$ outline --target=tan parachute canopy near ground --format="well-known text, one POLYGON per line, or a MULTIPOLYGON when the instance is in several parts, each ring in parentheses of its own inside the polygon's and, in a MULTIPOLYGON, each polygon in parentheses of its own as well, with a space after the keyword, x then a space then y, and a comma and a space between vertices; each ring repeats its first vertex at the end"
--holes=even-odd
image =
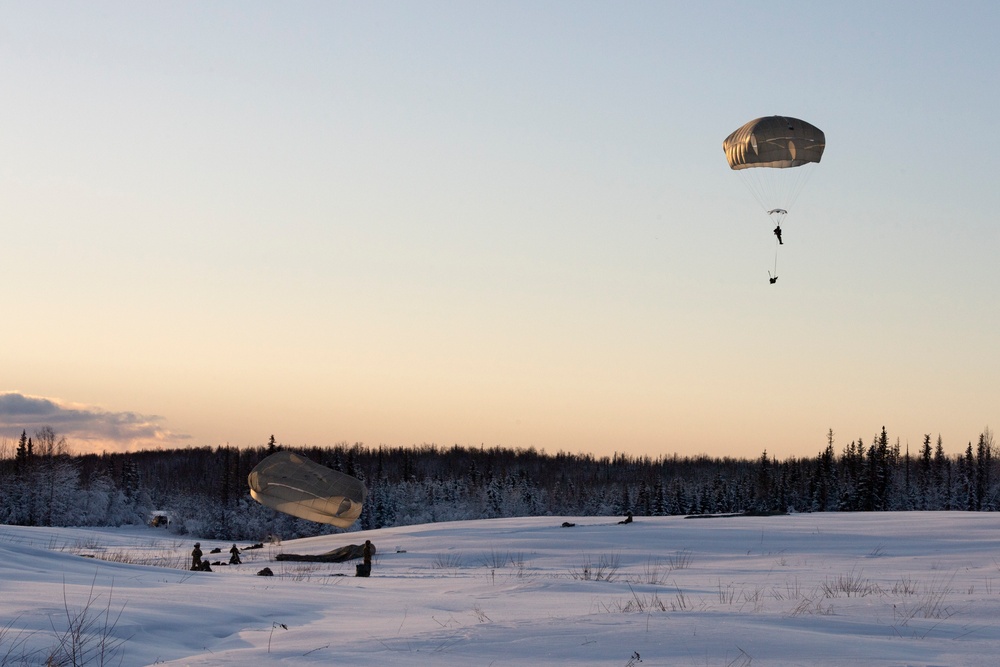
POLYGON ((280 451, 265 458, 250 473, 248 479, 251 496, 263 505, 299 518, 346 528, 355 522, 361 514, 368 490, 361 481, 351 476, 320 465, 300 455, 286 451, 280 451))

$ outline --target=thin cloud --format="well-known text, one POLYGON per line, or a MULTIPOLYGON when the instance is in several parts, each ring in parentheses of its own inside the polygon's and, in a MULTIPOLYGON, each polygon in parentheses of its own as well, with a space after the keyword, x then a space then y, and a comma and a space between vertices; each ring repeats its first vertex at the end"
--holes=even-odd
POLYGON ((16 391, 0 392, 0 438, 18 439, 23 431, 30 436, 44 426, 51 427, 58 437, 65 437, 72 451, 122 451, 180 446, 190 441, 191 436, 172 432, 162 425, 164 417, 130 412, 113 412, 96 407, 70 403, 57 399, 27 395, 16 391))

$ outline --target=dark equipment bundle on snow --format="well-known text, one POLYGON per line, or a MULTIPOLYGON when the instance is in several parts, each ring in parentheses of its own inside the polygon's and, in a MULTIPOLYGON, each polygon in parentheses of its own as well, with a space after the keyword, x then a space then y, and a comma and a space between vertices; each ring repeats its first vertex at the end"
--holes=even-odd
MULTIPOLYGON (((309 555, 293 554, 278 554, 275 558, 279 561, 322 562, 343 562, 364 557, 364 545, 350 544, 327 552, 322 554, 309 555)), ((375 548, 373 544, 371 548, 374 554, 375 548)))

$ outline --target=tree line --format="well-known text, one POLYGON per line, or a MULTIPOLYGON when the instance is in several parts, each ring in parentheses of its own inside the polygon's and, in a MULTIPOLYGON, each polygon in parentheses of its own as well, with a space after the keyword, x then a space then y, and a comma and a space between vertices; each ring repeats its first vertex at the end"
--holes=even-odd
POLYGON ((154 512, 171 517, 170 530, 207 538, 260 540, 269 535, 290 538, 337 532, 334 528, 282 515, 253 501, 246 480, 256 463, 279 449, 292 449, 321 464, 362 479, 370 492, 363 513, 352 530, 455 520, 521 516, 616 516, 631 512, 637 516, 824 511, 951 510, 993 511, 1000 507, 1000 477, 995 472, 993 434, 988 428, 959 455, 945 455, 942 439, 926 435, 918 451, 901 450, 899 442, 892 443, 884 426, 867 444, 859 438, 837 451, 832 430, 827 434, 827 446, 814 457, 777 459, 765 453, 754 459, 667 455, 656 457, 616 454, 610 457, 494 447, 435 446, 393 447, 342 443, 327 447, 285 447, 272 437, 262 446, 241 448, 227 446, 96 454, 72 454, 66 440, 46 426, 31 437, 24 431, 12 451, 0 451, 0 523, 43 526, 112 526, 146 523, 154 512))

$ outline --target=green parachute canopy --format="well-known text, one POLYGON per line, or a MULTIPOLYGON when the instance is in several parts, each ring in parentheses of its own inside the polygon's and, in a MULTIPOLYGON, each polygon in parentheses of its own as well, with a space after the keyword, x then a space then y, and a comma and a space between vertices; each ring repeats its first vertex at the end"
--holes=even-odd
POLYGON ((248 479, 251 496, 265 506, 299 518, 346 528, 352 525, 361 514, 367 495, 367 490, 363 482, 351 476, 320 465, 300 455, 286 451, 280 451, 265 458, 250 473, 248 479))

